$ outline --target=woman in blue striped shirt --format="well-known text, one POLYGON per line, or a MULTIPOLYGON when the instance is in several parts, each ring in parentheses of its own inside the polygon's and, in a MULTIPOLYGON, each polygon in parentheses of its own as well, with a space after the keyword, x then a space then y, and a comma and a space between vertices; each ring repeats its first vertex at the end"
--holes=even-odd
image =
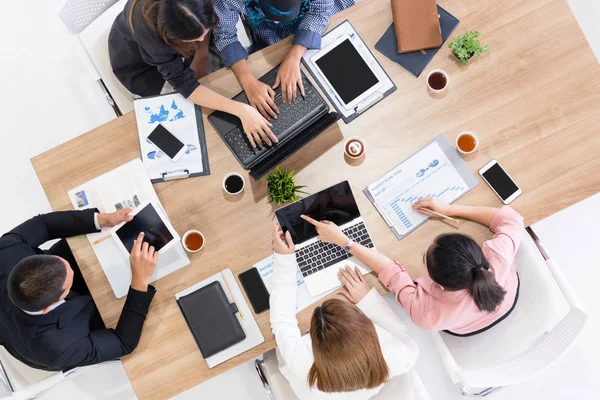
POLYGON ((238 81, 244 90, 251 105, 258 109, 267 118, 275 118, 278 111, 275 101, 275 89, 281 85, 283 103, 291 103, 296 97, 298 89, 304 94, 300 70, 300 60, 307 49, 319 49, 321 45, 321 37, 329 22, 330 16, 353 5, 355 0, 214 0, 214 8, 219 20, 213 31, 216 46, 220 52, 225 66, 231 67, 238 81), (280 66, 274 87, 270 87, 253 76, 246 62, 249 53, 241 44, 238 38, 236 24, 241 19, 252 41, 251 51, 257 51, 289 36, 294 35, 291 48, 280 66))

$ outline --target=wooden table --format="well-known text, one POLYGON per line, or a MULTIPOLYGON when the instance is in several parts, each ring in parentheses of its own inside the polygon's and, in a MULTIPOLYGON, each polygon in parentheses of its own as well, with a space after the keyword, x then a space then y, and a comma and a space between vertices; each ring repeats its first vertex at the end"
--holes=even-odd
MULTIPOLYGON (((444 46, 418 79, 373 49, 373 53, 399 88, 395 93, 347 126, 341 122, 326 131, 283 164, 298 171, 297 183, 305 184, 312 193, 345 179, 350 181, 362 213, 379 250, 403 262, 415 277, 422 270, 422 253, 436 234, 453 229, 441 222, 429 222, 399 242, 360 190, 442 132, 452 141, 461 130, 476 131, 482 143, 477 157, 467 162, 474 172, 492 158, 497 158, 523 189, 523 194, 512 205, 525 216, 526 224, 531 224, 600 191, 600 68, 565 0, 491 0, 474 2, 469 0, 440 0, 441 5, 462 21, 451 38, 467 30, 481 30, 483 44, 491 43, 491 53, 474 60, 462 69, 444 46), (425 84, 426 71, 442 67, 452 77, 448 96, 436 100, 428 95, 425 84), (343 158, 343 137, 359 135, 367 140, 367 158, 359 165, 349 165, 343 158)), ((206 249, 191 256, 191 265, 155 283, 158 291, 151 308, 138 349, 122 361, 138 397, 145 399, 164 399, 190 388, 275 347, 267 312, 256 317, 265 337, 265 343, 209 371, 174 300, 175 293, 228 267, 237 275, 271 253, 271 223, 276 207, 268 202, 265 179, 252 183, 241 197, 230 199, 223 194, 220 183, 225 174, 233 170, 247 175, 205 118, 211 176, 155 184, 156 191, 178 233, 195 228, 206 234, 206 249)), ((66 191, 140 156, 134 113, 130 113, 34 158, 32 163, 54 210, 71 209, 66 191)), ((83 237, 68 239, 106 324, 115 327, 124 301, 116 299, 88 241, 83 237)), ((389 0, 367 0, 331 18, 330 28, 348 18, 371 50, 392 21, 389 0)), ((289 38, 250 57, 250 67, 258 77, 280 62, 290 45, 289 38)), ((205 78, 202 83, 230 97, 241 91, 232 74, 224 69, 205 78)), ((484 183, 462 198, 458 203, 500 206, 500 201, 484 183)), ((490 236, 486 229, 467 222, 459 230, 482 240, 490 236)), ((300 328, 305 331, 309 325, 310 308, 299 314, 300 328)))

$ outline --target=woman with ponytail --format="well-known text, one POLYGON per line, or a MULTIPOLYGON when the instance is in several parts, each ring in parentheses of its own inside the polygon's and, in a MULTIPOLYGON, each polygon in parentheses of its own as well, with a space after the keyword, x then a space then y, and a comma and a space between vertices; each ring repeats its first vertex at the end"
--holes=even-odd
MULTIPOLYGON (((513 309, 518 298, 519 282, 514 259, 524 231, 523 217, 507 205, 499 209, 487 207, 449 205, 432 198, 424 198, 412 205, 415 211, 428 215, 426 208, 449 216, 467 219, 488 226, 495 235, 480 247, 471 237, 457 233, 443 234, 435 238, 424 255, 426 271, 414 281, 402 265, 375 251, 351 242, 350 253, 372 269, 387 288, 395 293, 397 301, 403 306, 415 324, 424 329, 441 330, 459 336, 470 336, 487 330, 505 318, 513 309)), ((322 241, 344 246, 350 241, 336 225, 327 221, 321 222, 303 217, 315 225, 322 241)))
POLYGON ((263 142, 268 145, 278 141, 270 129, 271 124, 254 108, 246 104, 229 99, 200 84, 197 79, 220 67, 220 61, 215 61, 214 51, 210 53, 211 31, 218 22, 218 18, 213 8, 212 0, 129 0, 125 5, 122 13, 118 15, 111 29, 109 37, 109 53, 113 71, 122 84, 134 95, 145 96, 157 95, 165 91, 174 90, 198 105, 232 114, 240 119, 250 142, 254 145, 263 142))
MULTIPOLYGON (((412 368, 418 355, 417 343, 408 335, 407 330, 378 292, 368 286, 360 272, 347 268, 341 272, 340 278, 345 285, 341 292, 349 301, 336 298, 327 300, 314 310, 310 323, 309 334, 302 336, 296 318, 297 264, 294 252, 295 247, 289 232, 284 235, 278 224, 274 226, 273 248, 275 252, 270 302, 270 314, 271 326, 277 342, 279 369, 299 399, 313 399, 366 400, 375 395, 389 379, 407 372, 412 368)), ((402 398, 409 399, 410 388, 401 387, 401 392, 407 392, 407 397, 397 393, 402 398)))

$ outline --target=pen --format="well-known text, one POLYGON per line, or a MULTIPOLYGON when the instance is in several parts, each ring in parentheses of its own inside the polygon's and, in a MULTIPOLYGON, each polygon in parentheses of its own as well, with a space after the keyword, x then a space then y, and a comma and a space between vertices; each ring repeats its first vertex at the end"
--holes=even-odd
POLYGON ((106 236, 105 236, 93 242, 93 245, 96 245, 112 237, 112 235, 108 235, 106 236))
POLYGON ((240 308, 233 293, 223 272, 221 272, 221 275, 228 291, 230 294, 233 300, 233 301, 237 308, 241 319, 244 319, 243 313, 242 313, 240 308))

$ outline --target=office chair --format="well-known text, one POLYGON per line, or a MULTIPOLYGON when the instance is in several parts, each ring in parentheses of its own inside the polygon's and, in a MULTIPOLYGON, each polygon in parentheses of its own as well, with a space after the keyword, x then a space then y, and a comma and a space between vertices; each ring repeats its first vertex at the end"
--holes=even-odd
POLYGON ((114 398, 129 399, 136 399, 135 393, 119 360, 109 361, 95 365, 76 368, 63 372, 53 372, 38 370, 29 367, 14 358, 4 349, 0 347, 0 399, 15 400, 30 400, 42 398, 51 391, 58 390, 63 394, 75 395, 77 391, 89 398, 104 398, 109 391, 114 398))
POLYGON ((512 313, 504 320, 489 330, 471 337, 457 337, 441 332, 433 332, 434 345, 452 381, 464 395, 485 396, 502 387, 519 383, 547 369, 568 352, 582 332, 588 317, 572 288, 564 278, 560 269, 550 257, 531 228, 528 227, 515 259, 520 281, 519 299, 512 313))
POLYGON ((126 0, 67 0, 58 14, 73 36, 76 49, 93 79, 97 82, 108 103, 118 117, 129 111, 133 110, 133 96, 118 80, 113 74, 108 51, 108 36, 112 25, 117 15, 123 10, 126 0))

